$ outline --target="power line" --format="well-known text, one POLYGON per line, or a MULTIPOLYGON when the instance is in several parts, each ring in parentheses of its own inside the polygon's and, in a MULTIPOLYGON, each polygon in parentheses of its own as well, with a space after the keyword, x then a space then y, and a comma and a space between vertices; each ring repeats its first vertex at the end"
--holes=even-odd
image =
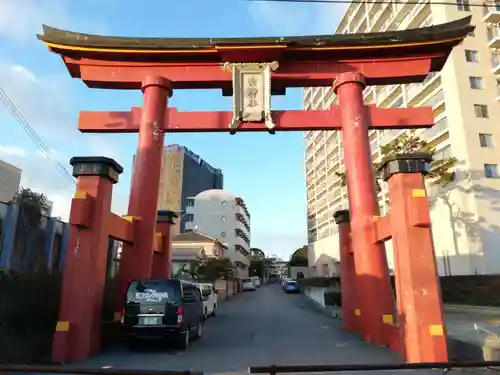
POLYGON ((480 3, 472 3, 466 0, 448 1, 429 1, 425 2, 417 1, 393 0, 376 0, 372 1, 368 0, 243 0, 249 2, 271 2, 284 3, 325 4, 358 4, 362 3, 373 4, 397 4, 418 5, 426 3, 433 5, 438 5, 455 6, 460 5, 464 7, 480 7, 495 6, 498 4, 492 0, 484 1, 480 3))
POLYGON ((16 120, 33 142, 37 145, 40 150, 42 154, 57 170, 62 176, 69 180, 75 185, 77 185, 73 177, 61 163, 54 156, 50 150, 39 136, 24 117, 16 106, 9 97, 2 87, 0 87, 0 100, 7 109, 16 120))

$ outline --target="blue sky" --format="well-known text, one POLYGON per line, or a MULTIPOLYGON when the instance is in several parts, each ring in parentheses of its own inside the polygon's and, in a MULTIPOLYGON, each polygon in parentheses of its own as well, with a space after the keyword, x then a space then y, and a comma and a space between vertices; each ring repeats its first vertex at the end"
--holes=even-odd
MULTIPOLYGON (((71 79, 59 57, 51 53, 34 37, 43 22, 51 26, 82 32, 124 36, 191 37, 295 35, 331 33, 343 12, 344 5, 314 4, 283 4, 234 0, 186 0, 180 1, 150 0, 146 2, 125 0, 1 0, 0 6, 0 85, 62 164, 67 166, 69 157, 77 155, 101 155, 113 157, 125 167, 121 183, 115 187, 113 207, 116 212, 125 212, 130 181, 130 167, 137 140, 137 135, 84 135, 77 132, 76 123, 79 110, 126 110, 143 102, 140 92, 92 90, 85 87, 80 81, 71 79)), ((167 135, 167 143, 179 143, 187 146, 211 164, 222 169, 225 176, 225 189, 244 198, 252 215, 252 245, 285 258, 298 247, 306 243, 306 203, 304 169, 304 142, 302 133, 280 133, 273 136, 262 133, 247 133, 231 136, 227 134, 185 134, 167 135)), ((40 153, 38 148, 6 110, 0 106, 0 119, 4 135, 0 141, 0 157, 24 169, 22 185, 46 193, 54 202, 54 214, 67 218, 73 188, 40 153)), ((231 98, 222 98, 220 91, 176 91, 169 104, 181 110, 230 110, 231 98)), ((273 109, 301 109, 302 90, 289 90, 286 96, 273 98, 273 109)))

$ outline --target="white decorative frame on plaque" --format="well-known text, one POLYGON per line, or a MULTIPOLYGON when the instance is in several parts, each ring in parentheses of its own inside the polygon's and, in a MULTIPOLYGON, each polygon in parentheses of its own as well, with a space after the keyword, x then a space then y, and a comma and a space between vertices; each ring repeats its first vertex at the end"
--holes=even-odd
POLYGON ((224 63, 224 69, 232 71, 233 97, 233 119, 229 127, 232 131, 233 135, 241 122, 259 122, 263 121, 271 133, 275 126, 272 118, 271 109, 271 72, 278 68, 278 62, 271 62, 269 63, 224 63))

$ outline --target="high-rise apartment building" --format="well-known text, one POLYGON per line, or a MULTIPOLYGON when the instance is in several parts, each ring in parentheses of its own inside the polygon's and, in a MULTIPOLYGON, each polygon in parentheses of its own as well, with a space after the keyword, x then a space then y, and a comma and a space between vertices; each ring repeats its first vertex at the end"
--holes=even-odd
MULTIPOLYGON (((463 44, 455 48, 441 73, 432 73, 421 83, 402 85, 367 87, 364 93, 365 103, 385 107, 431 106, 434 110, 435 126, 417 133, 436 147, 435 158, 455 157, 459 160, 455 167, 455 181, 445 189, 429 186, 434 242, 439 273, 444 275, 500 273, 500 252, 498 245, 500 238, 500 125, 500 57, 497 51, 500 46, 500 5, 488 7, 472 7, 468 0, 458 0, 456 5, 432 4, 427 1, 407 2, 367 2, 351 4, 339 24, 336 33, 361 33, 418 28, 444 23, 471 15, 476 30, 466 38, 463 44)), ((306 150, 305 154, 308 215, 309 261, 319 270, 329 266, 331 274, 338 259, 338 233, 331 214, 337 210, 348 207, 347 192, 335 172, 343 171, 343 158, 340 132, 305 132, 306 150)), ((304 109, 326 109, 337 100, 331 87, 305 89, 304 109)), ((380 147, 403 133, 395 131, 370 131, 369 136, 373 158, 378 159, 380 147)), ((381 215, 388 211, 386 190, 380 193, 381 215)), ((392 243, 386 243, 388 262, 393 267, 392 243)))
POLYGON ((194 197, 190 197, 188 201, 186 223, 186 230, 198 232, 214 238, 225 245, 228 249, 227 257, 233 262, 238 265, 239 277, 243 277, 248 276, 248 268, 250 264, 250 214, 244 201, 240 198, 226 191, 218 189, 213 189, 202 192, 194 197))
POLYGON ((179 213, 179 219, 174 229, 174 233, 183 233, 185 228, 186 216, 186 209, 188 198, 196 195, 206 190, 223 188, 223 175, 221 170, 210 165, 199 156, 184 146, 176 145, 170 145, 165 148, 159 190, 158 209, 167 209, 179 213))

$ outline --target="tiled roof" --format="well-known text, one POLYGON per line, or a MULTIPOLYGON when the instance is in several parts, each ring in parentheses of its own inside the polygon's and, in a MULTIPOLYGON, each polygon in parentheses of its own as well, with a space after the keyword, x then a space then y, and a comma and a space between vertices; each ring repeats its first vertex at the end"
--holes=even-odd
POLYGON ((186 259, 195 259, 200 258, 204 256, 204 250, 202 246, 194 247, 184 247, 180 246, 178 247, 174 245, 173 246, 173 260, 186 259))
POLYGON ((217 239, 201 233, 199 232, 188 232, 186 233, 179 234, 173 237, 172 242, 173 244, 178 243, 204 243, 211 244, 218 243, 222 248, 227 249, 227 248, 224 244, 220 243, 217 239))
POLYGON ((368 33, 352 34, 334 34, 284 37, 220 38, 153 38, 119 37, 86 34, 62 30, 43 25, 43 35, 37 35, 38 39, 50 43, 73 46, 132 49, 179 49, 198 50, 214 48, 221 46, 280 45, 293 48, 302 47, 334 46, 395 45, 413 42, 426 42, 445 39, 462 38, 475 28, 470 26, 471 16, 447 23, 415 29, 368 33))
POLYGON ((217 241, 216 239, 207 235, 202 234, 198 232, 188 232, 186 233, 178 234, 172 238, 172 242, 196 242, 213 243, 217 241))

